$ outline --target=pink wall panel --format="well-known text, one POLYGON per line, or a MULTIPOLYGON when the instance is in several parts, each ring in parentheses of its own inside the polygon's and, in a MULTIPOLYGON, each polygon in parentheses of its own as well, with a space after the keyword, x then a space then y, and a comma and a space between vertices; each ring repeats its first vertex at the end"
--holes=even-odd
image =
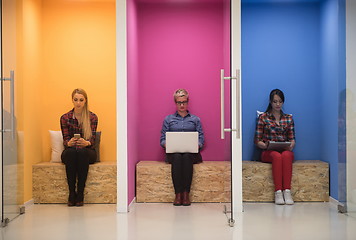
POLYGON ((137 80, 131 83, 129 78, 129 87, 135 87, 136 82, 138 91, 129 89, 129 98, 137 98, 131 94, 138 94, 138 100, 129 100, 129 109, 132 108, 129 121, 131 139, 136 139, 128 143, 135 145, 128 147, 133 151, 132 156, 137 154, 138 160, 164 160, 164 151, 159 145, 160 131, 164 117, 175 112, 175 107, 172 94, 177 88, 186 88, 190 94, 189 108, 192 114, 198 115, 202 121, 206 142, 202 154, 204 160, 226 160, 226 141, 220 140, 220 69, 228 66, 230 61, 226 59, 226 53, 228 38, 222 36, 227 32, 223 22, 228 19, 224 14, 224 9, 221 3, 178 3, 137 3, 137 73, 137 80), (133 118, 136 110, 138 119, 133 118), (130 128, 137 125, 136 129, 130 128))

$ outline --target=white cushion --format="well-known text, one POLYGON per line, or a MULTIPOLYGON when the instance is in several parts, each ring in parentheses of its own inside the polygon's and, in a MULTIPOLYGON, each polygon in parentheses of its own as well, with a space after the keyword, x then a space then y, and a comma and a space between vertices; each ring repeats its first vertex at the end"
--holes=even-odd
POLYGON ((257 110, 256 114, 257 112, 257 119, 261 114, 265 113, 257 110))
POLYGON ((53 131, 49 130, 51 142, 51 158, 50 162, 61 162, 61 155, 64 149, 62 132, 60 131, 53 131))

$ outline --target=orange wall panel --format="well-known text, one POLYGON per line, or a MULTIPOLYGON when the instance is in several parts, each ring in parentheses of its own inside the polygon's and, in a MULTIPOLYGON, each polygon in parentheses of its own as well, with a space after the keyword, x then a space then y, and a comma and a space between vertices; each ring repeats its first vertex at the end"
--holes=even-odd
POLYGON ((41 23, 42 19, 41 8, 41 0, 26 0, 17 2, 17 12, 18 16, 16 25, 17 31, 17 70, 15 73, 15 91, 16 89, 15 110, 17 119, 18 139, 18 158, 19 166, 18 175, 23 174, 23 179, 19 179, 19 184, 23 184, 23 201, 26 202, 32 198, 32 165, 38 162, 42 161, 42 153, 41 122, 41 96, 40 94, 43 90, 41 82, 42 78, 41 67, 42 69, 42 36, 41 23), (23 162, 23 172, 21 166, 23 162))
POLYGON ((59 117, 72 108, 71 93, 74 88, 83 88, 88 92, 90 110, 96 113, 99 118, 98 130, 102 132, 101 147, 100 152, 102 161, 116 161, 116 102, 115 31, 115 0, 96 1, 40 0, 16 0, 16 6, 16 35, 16 48, 10 60, 16 59, 16 110, 19 135, 18 142, 19 156, 19 166, 24 168, 18 170, 23 179, 19 179, 19 187, 23 189, 24 196, 21 196, 20 202, 26 202, 32 199, 32 165, 42 161, 50 161, 50 140, 48 130, 60 130, 59 117))
POLYGON ((116 161, 116 95, 115 44, 115 1, 98 2, 92 1, 75 1, 45 0, 42 5, 43 17, 43 80, 42 105, 44 114, 42 121, 42 134, 45 141, 43 145, 43 159, 50 159, 50 150, 48 130, 60 130, 59 119, 61 115, 72 108, 71 93, 74 88, 82 88, 87 90, 90 110, 97 114, 99 119, 98 131, 102 131, 101 148, 101 161, 116 161))

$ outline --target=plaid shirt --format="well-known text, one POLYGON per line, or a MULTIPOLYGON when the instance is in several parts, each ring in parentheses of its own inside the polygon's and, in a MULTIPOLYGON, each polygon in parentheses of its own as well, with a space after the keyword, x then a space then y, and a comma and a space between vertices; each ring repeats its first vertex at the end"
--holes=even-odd
POLYGON ((295 136, 294 123, 292 115, 282 113, 279 123, 279 125, 276 124, 276 120, 272 113, 264 113, 259 116, 256 128, 255 137, 255 145, 260 141, 266 142, 271 141, 275 141, 279 142, 290 141, 295 140, 295 136))
MULTIPOLYGON (((63 137, 63 143, 66 148, 68 147, 67 143, 73 136, 74 138, 74 134, 81 134, 81 137, 83 137, 83 133, 82 129, 74 115, 74 109, 72 109, 72 110, 62 115, 60 119, 61 129, 63 137)), ((96 136, 96 131, 98 122, 98 118, 94 113, 90 112, 90 120, 92 132, 92 137, 88 140, 92 144, 87 148, 92 148, 94 149, 95 140, 96 136)))

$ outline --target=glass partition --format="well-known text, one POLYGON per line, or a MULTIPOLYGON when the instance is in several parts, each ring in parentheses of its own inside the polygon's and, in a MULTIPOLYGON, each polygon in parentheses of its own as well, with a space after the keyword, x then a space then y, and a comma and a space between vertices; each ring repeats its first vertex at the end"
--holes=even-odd
POLYGON ((356 61, 356 44, 355 46, 356 38, 356 2, 352 0, 346 0, 346 60, 347 58, 346 67, 346 114, 346 161, 343 165, 346 167, 340 169, 339 174, 344 177, 339 185, 340 191, 346 192, 346 198, 347 214, 356 218, 356 133, 356 91, 356 71, 355 67, 356 61))
POLYGON ((225 142, 226 158, 230 163, 230 196, 228 204, 225 207, 225 213, 227 214, 229 226, 234 226, 236 214, 242 212, 242 143, 241 118, 242 114, 241 109, 241 32, 241 23, 240 19, 241 13, 241 0, 223 1, 224 17, 223 23, 224 35, 223 40, 225 45, 223 49, 224 55, 224 65, 225 69, 221 70, 221 124, 221 139, 225 142))
POLYGON ((1 80, 1 128, 2 142, 1 146, 2 158, 2 226, 6 226, 8 222, 12 220, 25 210, 20 206, 23 201, 23 183, 23 164, 19 163, 17 155, 18 155, 17 140, 16 113, 15 104, 16 98, 15 94, 16 80, 16 45, 17 41, 16 36, 16 1, 8 0, 2 0, 1 5, 1 80))

